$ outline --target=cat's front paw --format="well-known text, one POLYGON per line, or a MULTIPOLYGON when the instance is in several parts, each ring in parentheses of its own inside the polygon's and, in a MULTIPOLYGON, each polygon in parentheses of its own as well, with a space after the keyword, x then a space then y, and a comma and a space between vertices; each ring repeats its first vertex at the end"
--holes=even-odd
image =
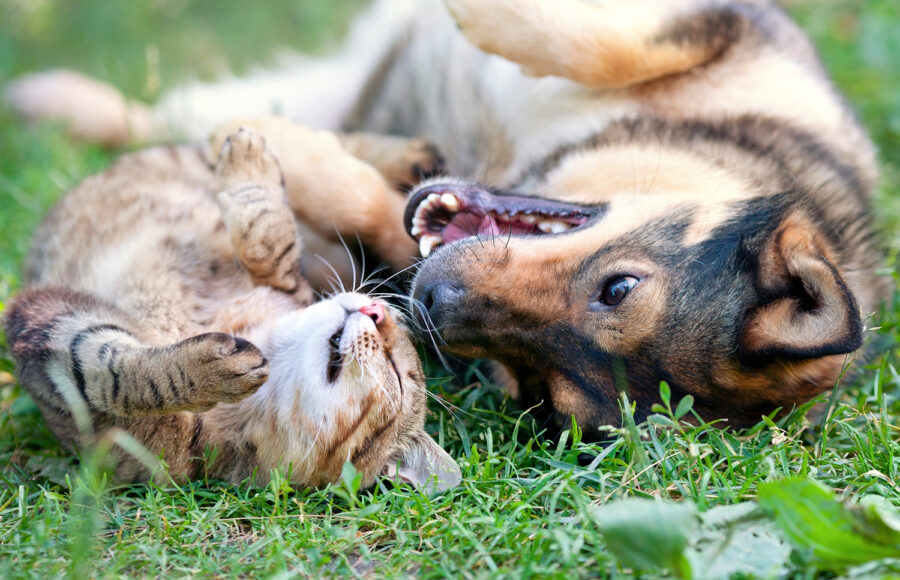
POLYGON ((192 402, 203 408, 209 408, 220 402, 228 403, 239 401, 252 394, 267 380, 269 373, 269 364, 258 348, 247 340, 222 333, 209 333, 195 336, 178 344, 182 366, 191 378, 195 390, 188 395, 192 402))
POLYGON ((283 177, 281 169, 277 160, 267 148, 263 136, 251 130, 242 128, 226 137, 219 153, 217 165, 217 172, 226 189, 239 189, 250 185, 273 188, 280 190, 283 186, 283 177))

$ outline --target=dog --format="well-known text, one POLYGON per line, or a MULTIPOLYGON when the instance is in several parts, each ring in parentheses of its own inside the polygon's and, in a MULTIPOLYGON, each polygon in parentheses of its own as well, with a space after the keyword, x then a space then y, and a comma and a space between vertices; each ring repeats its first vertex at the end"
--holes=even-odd
POLYGON ((384 229, 407 229, 425 258, 412 281, 411 304, 420 323, 447 353, 496 361, 496 376, 525 407, 543 403, 560 429, 576 420, 586 439, 603 438, 603 426, 619 424, 622 392, 634 405, 635 419, 644 419, 658 400, 660 381, 668 382, 674 401, 690 395, 700 416, 744 428, 777 409, 787 410, 835 386, 849 357, 863 345, 865 322, 890 292, 889 282, 875 273, 881 262, 868 209, 877 171, 873 145, 830 81, 807 37, 776 4, 767 0, 445 0, 381 0, 355 25, 345 50, 331 58, 304 62, 244 79, 179 88, 150 108, 77 76, 63 83, 58 72, 23 79, 6 93, 13 107, 34 117, 52 116, 84 122, 72 124, 75 135, 110 143, 186 136, 203 137, 219 120, 277 112, 312 127, 425 137, 438 146, 451 176, 429 179, 412 188, 404 213, 384 221, 384 229), (92 95, 92 115, 49 111, 63 85, 72 102, 83 90, 92 95))

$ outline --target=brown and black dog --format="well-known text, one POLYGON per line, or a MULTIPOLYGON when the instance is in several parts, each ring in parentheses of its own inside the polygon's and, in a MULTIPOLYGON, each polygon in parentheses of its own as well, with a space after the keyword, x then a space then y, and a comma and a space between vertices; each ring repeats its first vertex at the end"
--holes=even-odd
MULTIPOLYGON (((109 95, 107 110, 72 130, 102 140, 152 139, 179 133, 202 137, 217 121, 278 111, 297 121, 330 129, 423 136, 437 144, 456 178, 432 179, 413 189, 405 215, 383 220, 384 230, 408 229, 427 258, 416 275, 411 297, 422 323, 454 354, 496 360, 507 385, 527 404, 548 400, 561 427, 574 416, 588 438, 601 436, 598 427, 620 422, 619 391, 627 391, 642 418, 658 398, 659 381, 668 381, 676 398, 691 394, 701 415, 744 426, 779 407, 786 409, 834 386, 849 355, 862 347, 865 320, 889 294, 889 282, 875 275, 880 259, 873 242, 868 200, 877 175, 873 147, 850 110, 832 86, 806 36, 769 0, 446 0, 447 11, 437 0, 382 0, 357 25, 346 50, 334 58, 244 80, 178 89, 151 109, 109 95)), ((19 82, 7 95, 15 107, 35 116, 78 116, 47 109, 60 73, 19 82)), ((339 231, 346 214, 329 216, 339 231)))
POLYGON ((582 87, 584 124, 593 128, 561 139, 494 186, 470 181, 431 181, 412 192, 405 224, 429 257, 416 276, 413 294, 449 352, 500 361, 512 389, 529 405, 548 399, 561 426, 574 416, 588 434, 619 420, 618 392, 625 390, 642 418, 658 398, 659 381, 668 381, 675 398, 690 394, 703 417, 728 419, 731 425, 748 426, 776 408, 788 409, 835 385, 848 356, 862 346, 864 322, 886 295, 885 281, 876 278, 868 199, 875 175, 872 147, 829 82, 805 38, 777 7, 767 2, 449 2, 465 34, 477 46, 518 63, 533 74, 566 77, 582 87), (596 104, 607 99, 626 105, 602 123, 596 123, 596 104))

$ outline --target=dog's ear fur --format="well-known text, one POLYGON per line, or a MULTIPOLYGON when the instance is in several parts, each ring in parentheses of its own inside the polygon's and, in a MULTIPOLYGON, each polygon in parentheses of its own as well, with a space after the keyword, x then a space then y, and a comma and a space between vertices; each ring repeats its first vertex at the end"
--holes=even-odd
POLYGON ((756 285, 764 303, 746 313, 740 332, 739 353, 744 363, 765 363, 777 360, 805 360, 856 351, 863 343, 863 327, 856 301, 829 256, 832 252, 825 238, 811 220, 802 215, 792 214, 784 219, 776 230, 765 241, 756 259, 756 285))

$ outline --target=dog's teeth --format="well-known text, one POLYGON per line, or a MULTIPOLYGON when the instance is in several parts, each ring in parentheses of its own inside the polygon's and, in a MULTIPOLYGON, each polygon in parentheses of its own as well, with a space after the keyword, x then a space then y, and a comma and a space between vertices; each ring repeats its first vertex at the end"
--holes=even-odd
POLYGON ((522 214, 515 216, 518 221, 528 224, 533 224, 537 222, 538 217, 525 213, 527 214, 522 214))
POLYGON ((459 209, 459 203, 456 197, 448 193, 444 193, 439 198, 442 205, 447 209, 452 212, 457 212, 459 209))
POLYGON ((440 199, 440 196, 437 194, 429 194, 426 198, 422 200, 417 208, 416 215, 421 215, 428 212, 440 199))
POLYGON ((423 258, 427 258, 431 253, 432 247, 430 240, 429 241, 430 236, 423 236, 420 240, 419 245, 420 253, 423 258))
POLYGON ((443 241, 442 236, 432 235, 424 235, 420 240, 419 247, 421 256, 424 258, 428 257, 436 246, 440 245, 443 241))
POLYGON ((554 234, 559 233, 565 231, 569 228, 566 223, 560 221, 550 220, 546 220, 538 223, 538 227, 542 232, 554 234))
POLYGON ((427 231, 428 221, 422 217, 417 215, 413 217, 412 224, 411 233, 413 236, 417 236, 426 232, 427 231))
POLYGON ((556 233, 560 233, 567 230, 568 226, 563 222, 551 222, 551 232, 555 234, 556 233))

